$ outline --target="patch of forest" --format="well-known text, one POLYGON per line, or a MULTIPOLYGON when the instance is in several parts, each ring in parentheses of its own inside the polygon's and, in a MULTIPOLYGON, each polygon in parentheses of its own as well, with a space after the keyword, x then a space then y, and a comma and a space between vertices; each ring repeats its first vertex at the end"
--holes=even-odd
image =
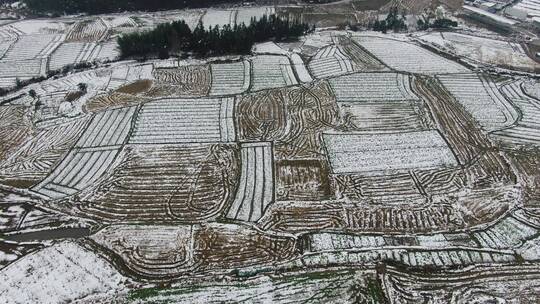
POLYGON ((280 41, 296 39, 313 29, 307 24, 280 18, 274 15, 269 15, 258 19, 253 19, 249 25, 243 23, 218 27, 206 28, 201 21, 192 32, 189 27, 183 20, 160 24, 154 30, 124 34, 117 39, 122 58, 134 57, 143 58, 157 56, 161 58, 166 58, 173 54, 184 54, 189 53, 199 56, 216 56, 230 54, 248 54, 255 43, 271 40, 280 41))
MULTIPOLYGON (((208 7, 225 4, 241 4, 251 1, 239 0, 22 0, 26 4, 29 10, 37 14, 78 14, 76 13, 97 14, 130 11, 153 11, 192 8, 199 8, 208 7)), ((314 0, 309 3, 323 3, 332 2, 336 0, 314 0)))

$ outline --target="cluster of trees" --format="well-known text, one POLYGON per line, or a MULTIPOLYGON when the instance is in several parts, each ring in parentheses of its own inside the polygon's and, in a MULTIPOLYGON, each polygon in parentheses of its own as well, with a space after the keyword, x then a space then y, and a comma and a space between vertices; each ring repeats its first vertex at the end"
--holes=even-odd
POLYGON ((423 14, 422 14, 420 18, 417 22, 417 28, 420 30, 425 30, 430 28, 441 29, 445 29, 458 26, 457 22, 450 19, 446 18, 446 14, 445 10, 441 5, 434 10, 436 11, 429 10, 423 14))
POLYGON ((375 21, 372 27, 373 31, 379 31, 385 33, 389 30, 394 30, 392 31, 397 32, 402 31, 407 29, 405 13, 399 15, 397 7, 392 7, 385 20, 379 20, 375 21))
POLYGON ((162 58, 168 58, 170 54, 190 53, 200 56, 235 54, 248 54, 255 43, 270 40, 281 41, 296 38, 312 30, 307 24, 280 18, 274 15, 269 15, 257 20, 253 19, 248 27, 244 24, 226 25, 222 27, 205 28, 202 22, 192 31, 183 20, 158 25, 154 30, 132 33, 123 35, 118 38, 118 43, 122 58, 137 57, 145 58, 155 56, 162 58))
POLYGON ((440 29, 445 29, 458 26, 457 22, 450 19, 445 18, 437 19, 432 22, 431 21, 430 19, 426 18, 424 19, 419 19, 417 22, 417 26, 419 30, 425 30, 429 28, 440 29))
POLYGON ((206 7, 219 4, 228 3, 242 3, 242 0, 153 0, 23 0, 29 9, 37 13, 72 14, 79 13, 96 14, 129 11, 151 11, 189 8, 206 7))

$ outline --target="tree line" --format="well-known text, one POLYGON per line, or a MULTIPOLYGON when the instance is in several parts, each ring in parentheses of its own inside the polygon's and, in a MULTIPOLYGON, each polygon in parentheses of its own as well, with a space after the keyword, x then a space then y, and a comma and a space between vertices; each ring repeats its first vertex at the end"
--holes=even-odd
POLYGON ((399 15, 397 7, 392 7, 387 15, 386 19, 382 20, 377 20, 373 23, 372 28, 375 31, 379 31, 385 33, 389 30, 393 30, 394 32, 398 32, 403 30, 407 30, 407 27, 405 14, 403 11, 402 15, 399 15))
MULTIPOLYGON (((175 9, 196 8, 208 7, 223 4, 242 3, 247 2, 244 0, 21 0, 26 4, 29 9, 35 13, 41 14, 45 13, 60 14, 75 14, 80 13, 95 14, 130 11, 154 11, 175 9)), ((315 3, 322 3, 333 2, 337 0, 311 0, 315 3)))
POLYGON ((265 16, 259 19, 252 18, 250 25, 240 24, 217 26, 207 29, 201 21, 192 32, 186 22, 182 20, 161 24, 152 30, 121 35, 118 39, 119 50, 122 58, 133 57, 144 58, 156 56, 160 58, 167 58, 172 54, 182 54, 189 53, 199 56, 216 56, 230 54, 248 54, 255 43, 271 40, 280 41, 298 38, 312 30, 307 24, 280 18, 275 15, 265 16))
POLYGON ((92 14, 97 14, 130 11, 152 11, 191 8, 197 8, 228 3, 241 3, 244 1, 238 0, 148 0, 23 0, 29 9, 36 13, 71 14, 83 13, 92 14))

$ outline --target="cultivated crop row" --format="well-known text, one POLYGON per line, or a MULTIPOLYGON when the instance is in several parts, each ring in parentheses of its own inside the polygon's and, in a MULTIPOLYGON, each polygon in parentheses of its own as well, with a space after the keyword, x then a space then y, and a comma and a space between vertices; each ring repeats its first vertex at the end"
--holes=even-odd
POLYGON ((315 78, 323 78, 327 77, 340 75, 349 73, 355 71, 355 66, 353 62, 341 51, 339 47, 333 45, 320 49, 310 61, 308 65, 311 72, 315 78))
POLYGON ((504 95, 518 107, 522 115, 516 126, 499 131, 495 133, 496 138, 514 145, 522 145, 520 146, 533 145, 538 146, 540 142, 540 100, 534 98, 524 93, 521 82, 513 82, 504 85, 501 89, 504 95))
POLYGON ((242 165, 239 186, 234 200, 228 212, 226 217, 231 219, 245 221, 255 222, 261 218, 269 204, 273 201, 274 193, 273 164, 273 157, 271 143, 247 143, 241 145, 241 161, 242 165))
POLYGON ((251 62, 247 60, 233 63, 219 63, 210 65, 211 73, 211 84, 210 95, 220 95, 239 94, 247 91, 250 85, 251 69, 251 62))
POLYGON ((146 144, 159 143, 189 143, 212 142, 225 142, 230 141, 235 138, 234 133, 232 112, 235 99, 227 98, 222 99, 170 99, 156 100, 146 104, 142 107, 136 121, 133 135, 130 139, 130 143, 146 144))
POLYGON ((436 167, 445 167, 458 165, 447 144, 437 131, 421 131, 419 132, 369 135, 370 134, 353 134, 349 133, 337 134, 324 134, 324 139, 333 173, 338 174, 347 173, 403 170, 420 169, 426 169, 436 167))
POLYGON ((406 42, 378 37, 364 36, 356 36, 352 39, 380 60, 386 65, 395 70, 423 74, 438 74, 468 72, 466 68, 456 63, 439 56, 419 46, 406 42))
POLYGON ((518 114, 515 110, 505 99, 489 79, 484 79, 475 74, 456 74, 452 75, 442 75, 437 77, 445 87, 456 99, 486 130, 491 131, 497 130, 512 125, 517 118, 518 114))
POLYGON ((191 223, 217 217, 234 196, 237 183, 236 177, 240 175, 237 151, 234 145, 205 144, 161 145, 127 145, 118 157, 117 165, 102 182, 80 194, 80 208, 81 216, 87 216, 109 222, 152 222, 159 221, 191 223))
POLYGON ((252 83, 251 90, 254 91, 265 89, 289 86, 298 84, 297 80, 288 57, 282 56, 261 55, 252 58, 252 83))
POLYGON ((385 101, 394 101, 417 100, 418 98, 412 91, 410 85, 409 76, 405 74, 391 73, 357 73, 349 75, 333 78, 329 80, 338 102, 362 102, 385 101))

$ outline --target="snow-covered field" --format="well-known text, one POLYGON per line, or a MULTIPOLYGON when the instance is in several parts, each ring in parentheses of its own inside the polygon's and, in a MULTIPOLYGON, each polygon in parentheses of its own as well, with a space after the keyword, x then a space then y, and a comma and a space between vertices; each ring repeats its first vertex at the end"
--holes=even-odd
POLYGON ((266 143, 252 143, 242 144, 241 149, 242 169, 241 173, 239 190, 227 214, 226 218, 244 221, 255 222, 261 218, 265 211, 272 201, 274 190, 272 148, 271 143, 266 143))
POLYGON ((455 62, 446 59, 419 46, 412 43, 389 38, 385 38, 376 36, 356 35, 358 36, 353 36, 353 40, 391 68, 400 71, 423 74, 438 74, 468 72, 468 70, 463 66, 455 62))
POLYGON ((495 85, 491 80, 476 74, 456 74, 452 75, 442 75, 437 77, 445 87, 484 128, 489 131, 494 131, 512 125, 517 119, 519 114, 498 90, 495 85))
POLYGON ((396 101, 415 100, 419 98, 412 92, 410 85, 410 80, 408 75, 395 73, 356 73, 350 75, 333 78, 329 80, 338 102, 355 102, 396 101))
POLYGON ((309 68, 313 74, 317 78, 322 78, 332 76, 336 76, 349 73, 355 70, 354 64, 350 58, 345 55, 339 47, 333 45, 323 48, 313 56, 309 63, 309 68))
POLYGON ((216 142, 226 142, 235 139, 235 133, 232 120, 233 118, 231 113, 234 107, 234 98, 224 98, 220 99, 170 99, 158 100, 145 104, 140 111, 137 118, 133 134, 129 142, 142 144, 159 143, 193 143, 216 142))
POLYGON ((437 131, 422 131, 408 133, 382 134, 328 133, 324 135, 324 140, 333 174, 354 173, 372 173, 388 171, 398 171, 414 169, 424 169, 456 166, 457 162, 452 152, 445 141, 437 131))
POLYGON ((490 65, 498 65, 506 67, 521 68, 529 70, 540 66, 540 64, 536 63, 530 58, 527 55, 520 44, 515 42, 507 41, 503 39, 493 39, 468 35, 459 33, 447 32, 433 32, 428 34, 419 36, 418 38, 439 48, 441 48, 456 55, 465 57, 477 62, 490 65))
MULTIPOLYGON (((418 270, 415 275, 439 276, 443 270, 466 272, 479 265, 529 266, 539 278, 540 216, 535 209, 540 198, 537 147, 540 141, 540 86, 523 74, 492 74, 479 66, 474 72, 421 46, 414 35, 366 33, 320 29, 296 41, 256 43, 251 55, 100 63, 35 83, 0 97, 0 203, 0 285, 0 303, 166 303, 275 302, 370 303, 389 295, 380 283, 393 269, 390 261, 418 270), (359 266, 373 276, 349 269, 359 266)), ((193 28, 201 18, 216 25, 244 22, 274 11, 270 7, 231 8, 129 13, 18 21, 0 27, 0 84, 8 84, 72 64, 118 58, 115 39, 122 33, 150 29, 160 23, 184 18, 193 28)), ((353 5, 347 1, 322 6, 326 9, 353 5)), ((403 303, 421 302, 421 295, 403 303)), ((512 44, 507 44, 518 53, 524 51, 512 44)), ((461 304, 460 298, 445 297, 461 304)), ((294 13, 278 8, 279 13, 294 13)))
POLYGON ((237 94, 242 93, 248 90, 251 80, 251 62, 246 60, 232 63, 218 63, 210 65, 211 71, 211 78, 212 76, 210 95, 220 95, 237 94))
POLYGON ((116 269, 97 254, 73 242, 65 241, 24 257, 0 271, 0 297, 5 304, 18 303, 22 304, 33 303, 65 303, 80 299, 91 301, 92 296, 98 295, 103 296, 107 294, 112 297, 124 288, 126 280, 116 269))
POLYGON ((261 56, 256 56, 251 59, 252 65, 252 83, 251 90, 256 91, 260 90, 288 86, 298 84, 298 81, 295 75, 290 61, 288 57, 284 56, 260 55, 261 56))

